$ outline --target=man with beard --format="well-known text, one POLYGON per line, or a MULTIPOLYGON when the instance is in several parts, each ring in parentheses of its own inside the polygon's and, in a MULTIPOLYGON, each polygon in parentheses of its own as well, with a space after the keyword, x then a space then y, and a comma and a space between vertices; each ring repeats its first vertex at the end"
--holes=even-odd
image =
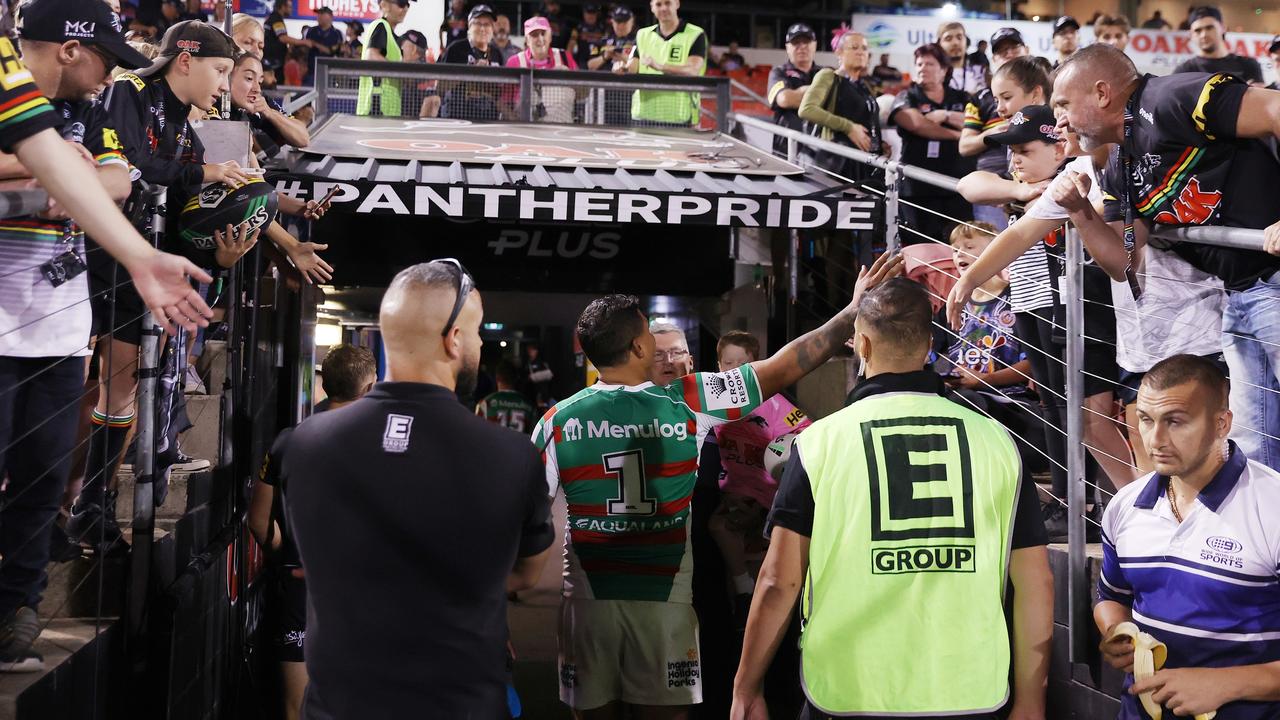
POLYGON ((943 49, 951 63, 952 73, 949 83, 951 87, 973 95, 989 85, 987 75, 989 71, 987 64, 974 61, 968 51, 969 40, 964 26, 958 22, 951 21, 942 24, 937 31, 937 42, 943 49))
POLYGON ((386 380, 346 408, 309 417, 292 433, 281 476, 285 505, 307 582, 308 607, 306 664, 310 680, 302 711, 305 718, 406 717, 421 715, 425 707, 438 717, 506 717, 507 593, 532 587, 551 551, 553 537, 545 476, 537 453, 524 437, 485 421, 458 403, 456 392, 470 393, 476 381, 481 349, 482 301, 471 277, 456 260, 443 259, 406 268, 394 278, 381 303, 380 326, 386 353, 386 380))

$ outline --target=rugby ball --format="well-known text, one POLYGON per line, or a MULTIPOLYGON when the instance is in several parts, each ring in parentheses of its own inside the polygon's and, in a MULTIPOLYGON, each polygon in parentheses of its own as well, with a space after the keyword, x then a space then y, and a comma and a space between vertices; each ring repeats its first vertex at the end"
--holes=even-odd
POLYGON ((799 433, 787 433, 777 438, 766 447, 764 454, 764 468, 774 480, 780 482, 786 464, 790 457, 794 443, 799 433))
POLYGON ((275 219, 277 211, 276 193, 272 185, 259 178, 253 178, 247 183, 235 188, 220 182, 207 185, 184 204, 178 220, 180 238, 201 250, 213 250, 217 248, 214 233, 223 231, 228 224, 234 227, 247 223, 250 231, 264 228, 275 219))

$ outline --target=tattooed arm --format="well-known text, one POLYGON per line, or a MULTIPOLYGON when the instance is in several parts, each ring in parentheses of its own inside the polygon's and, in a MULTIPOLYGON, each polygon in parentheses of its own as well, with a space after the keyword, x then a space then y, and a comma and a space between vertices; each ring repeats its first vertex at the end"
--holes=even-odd
POLYGON ((768 398, 793 384, 824 363, 854 334, 854 323, 858 304, 864 294, 886 280, 901 274, 903 259, 900 255, 891 256, 886 251, 869 269, 864 266, 859 272, 851 303, 843 310, 822 326, 792 341, 770 357, 751 364, 758 380, 762 398, 768 398))

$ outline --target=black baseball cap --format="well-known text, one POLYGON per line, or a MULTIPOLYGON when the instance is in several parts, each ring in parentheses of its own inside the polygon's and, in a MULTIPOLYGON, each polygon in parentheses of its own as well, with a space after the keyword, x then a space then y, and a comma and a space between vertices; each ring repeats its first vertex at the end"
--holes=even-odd
POLYGON ((420 31, 411 29, 405 32, 401 37, 405 40, 409 41, 420 49, 425 51, 428 46, 427 38, 420 31))
POLYGON ((1011 43, 1023 45, 1026 44, 1018 29, 1011 27, 999 28, 991 37, 990 42, 990 48, 993 53, 999 52, 1002 46, 1011 43))
POLYGON ((593 2, 584 4, 583 8, 583 12, 592 13, 599 13, 601 10, 601 5, 593 2))
POLYGON ((474 21, 481 16, 488 16, 491 21, 496 20, 496 14, 492 7, 486 4, 478 4, 470 10, 467 19, 469 23, 474 21))
POLYGON ((1273 53, 1280 51, 1280 35, 1275 35, 1272 39, 1269 46, 1268 52, 1273 53))
POLYGON ((1188 23, 1193 23, 1206 17, 1216 19, 1219 23, 1223 23, 1223 17, 1221 11, 1215 6, 1206 5, 1193 8, 1189 14, 1188 23))
POLYGON ((984 141, 989 147, 1018 145, 1038 140, 1056 145, 1061 139, 1056 129, 1057 121, 1051 108, 1047 105, 1030 105, 1025 107, 1011 118, 1006 131, 987 136, 984 141))
POLYGON ((196 58, 217 58, 236 59, 241 52, 231 37, 221 30, 210 24, 199 20, 190 20, 177 23, 167 30, 162 39, 160 53, 150 66, 139 69, 136 74, 142 77, 152 76, 160 72, 172 59, 185 52, 196 58))
POLYGON ((632 11, 628 7, 619 5, 613 9, 611 17, 618 22, 624 22, 632 19, 634 15, 632 11))
POLYGON ((326 14, 333 15, 333 10, 327 6, 323 6, 315 10, 316 15, 326 14))
POLYGON ((785 43, 792 43, 800 38, 808 37, 810 39, 816 39, 816 34, 810 26, 802 22, 791 25, 787 30, 785 36, 785 43))
POLYGON ((120 19, 103 0, 31 0, 20 7, 17 22, 17 28, 21 39, 59 43, 75 40, 85 45, 97 46, 115 58, 117 66, 130 70, 146 68, 152 61, 127 44, 120 19))
POLYGON ((1055 22, 1053 26, 1053 35, 1057 35, 1065 31, 1070 30, 1079 31, 1080 25, 1074 17, 1070 16, 1060 16, 1055 22))

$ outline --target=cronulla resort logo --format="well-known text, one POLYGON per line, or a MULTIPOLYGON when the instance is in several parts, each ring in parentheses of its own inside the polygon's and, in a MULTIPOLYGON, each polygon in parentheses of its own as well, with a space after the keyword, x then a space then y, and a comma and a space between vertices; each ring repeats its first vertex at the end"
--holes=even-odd
POLYGON ((898 39, 898 30, 892 25, 883 21, 876 21, 866 28, 864 33, 869 46, 873 49, 884 49, 894 44, 898 39))

